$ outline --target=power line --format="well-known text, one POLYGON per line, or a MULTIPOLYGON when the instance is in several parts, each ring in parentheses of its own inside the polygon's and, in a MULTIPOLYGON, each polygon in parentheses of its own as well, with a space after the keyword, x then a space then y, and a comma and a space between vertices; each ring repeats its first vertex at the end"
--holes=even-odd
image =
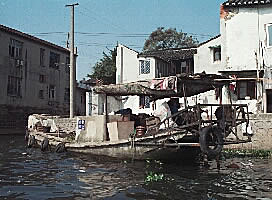
MULTIPOLYGON (((151 35, 147 33, 122 33, 104 32, 76 32, 74 33, 79 34, 81 35, 94 37, 99 36, 112 35, 118 37, 147 37, 151 35)), ((65 32, 36 32, 32 33, 27 33, 29 34, 38 36, 37 35, 45 36, 43 35, 50 35, 59 34, 63 35, 64 34, 68 34, 65 32)), ((214 35, 206 34, 190 33, 182 32, 184 33, 192 36, 209 37, 214 37, 214 35)))

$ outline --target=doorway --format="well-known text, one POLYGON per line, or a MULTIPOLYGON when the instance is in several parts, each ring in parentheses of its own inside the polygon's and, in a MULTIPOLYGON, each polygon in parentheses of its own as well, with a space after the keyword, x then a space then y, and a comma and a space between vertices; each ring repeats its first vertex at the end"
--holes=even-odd
POLYGON ((270 89, 271 90, 266 90, 267 102, 267 113, 272 113, 272 90, 270 89))

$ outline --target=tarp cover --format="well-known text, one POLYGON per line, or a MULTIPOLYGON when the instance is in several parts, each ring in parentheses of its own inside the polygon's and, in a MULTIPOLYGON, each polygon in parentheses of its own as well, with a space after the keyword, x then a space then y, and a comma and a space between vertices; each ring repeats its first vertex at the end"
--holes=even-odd
POLYGON ((204 74, 199 74, 191 75, 183 74, 178 76, 174 76, 162 78, 158 78, 150 80, 145 80, 134 82, 120 84, 116 84, 97 86, 93 88, 96 93, 103 93, 109 96, 117 96, 140 95, 150 96, 157 99, 168 97, 180 97, 187 96, 187 97, 195 95, 217 88, 219 88, 229 83, 224 76, 212 74, 208 74, 202 73, 204 74))

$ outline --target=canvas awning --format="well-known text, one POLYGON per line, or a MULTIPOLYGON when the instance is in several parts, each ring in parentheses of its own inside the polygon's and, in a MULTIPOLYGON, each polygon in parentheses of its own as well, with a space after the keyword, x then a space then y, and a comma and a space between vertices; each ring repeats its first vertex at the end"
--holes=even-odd
POLYGON ((116 84, 97 86, 93 88, 96 93, 101 93, 105 94, 109 96, 118 96, 139 95, 143 95, 152 97, 154 99, 158 99, 170 97, 180 97, 187 96, 187 97, 199 94, 217 88, 219 88, 229 83, 224 76, 212 74, 199 74, 191 75, 184 74, 172 77, 158 78, 150 80, 146 80, 134 82, 120 84, 116 84), (172 81, 170 86, 166 87, 160 82, 165 80, 172 81))

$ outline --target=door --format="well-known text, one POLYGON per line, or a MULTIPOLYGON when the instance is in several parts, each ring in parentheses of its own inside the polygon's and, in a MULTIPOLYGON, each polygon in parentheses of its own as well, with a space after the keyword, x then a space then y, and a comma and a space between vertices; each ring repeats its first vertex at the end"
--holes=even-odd
POLYGON ((266 90, 267 102, 267 113, 272 113, 272 90, 270 89, 271 90, 266 90))

